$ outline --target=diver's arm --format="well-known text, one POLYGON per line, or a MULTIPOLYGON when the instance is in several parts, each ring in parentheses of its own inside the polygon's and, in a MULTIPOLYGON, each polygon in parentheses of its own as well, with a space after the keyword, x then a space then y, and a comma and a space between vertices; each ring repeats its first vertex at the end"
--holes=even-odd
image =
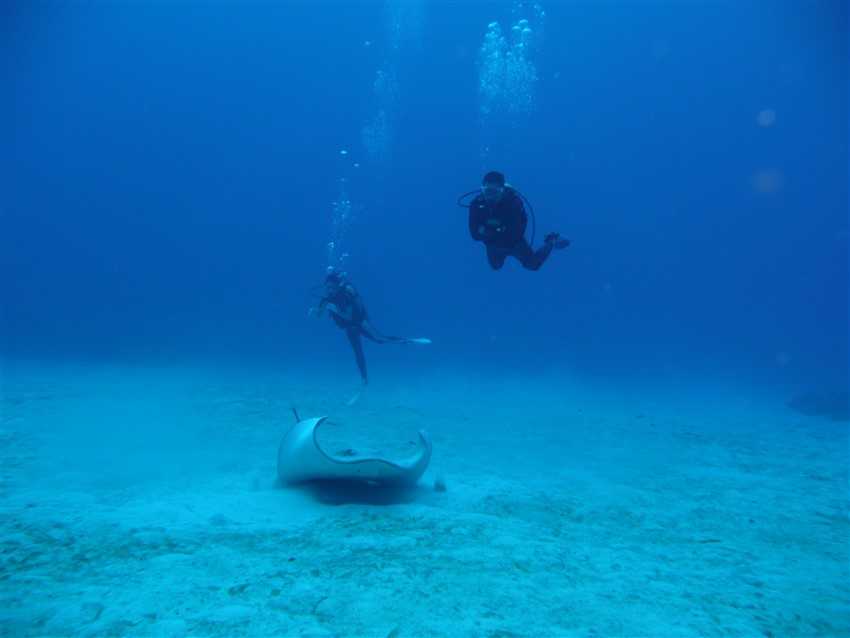
POLYGON ((325 310, 328 303, 328 298, 322 298, 317 305, 309 308, 307 314, 308 317, 321 317, 325 310))
POLYGON ((505 226, 506 226, 505 232, 512 244, 520 241, 524 238, 527 225, 527 216, 522 201, 515 194, 512 199, 505 226))
POLYGON ((327 307, 330 312, 341 319, 347 322, 351 322, 353 319, 353 313, 350 306, 345 309, 341 308, 337 305, 332 303, 328 303, 327 307))
POLYGON ((345 290, 346 294, 338 298, 339 303, 330 302, 330 299, 326 299, 326 305, 328 309, 333 315, 346 322, 356 324, 360 321, 358 314, 360 306, 357 304, 363 304, 359 301, 359 296, 352 286, 348 285, 345 290))
POLYGON ((470 204, 469 213, 469 231, 473 240, 480 241, 485 237, 481 230, 484 226, 484 220, 477 202, 478 202, 477 198, 470 204))

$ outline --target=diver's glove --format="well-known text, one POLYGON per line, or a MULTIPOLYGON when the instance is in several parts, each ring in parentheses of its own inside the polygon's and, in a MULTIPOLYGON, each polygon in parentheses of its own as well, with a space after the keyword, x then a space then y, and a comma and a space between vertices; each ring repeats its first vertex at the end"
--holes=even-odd
POLYGON ((570 244, 570 240, 565 238, 561 238, 560 234, 552 232, 545 236, 544 243, 551 244, 553 249, 562 249, 568 247, 570 244))

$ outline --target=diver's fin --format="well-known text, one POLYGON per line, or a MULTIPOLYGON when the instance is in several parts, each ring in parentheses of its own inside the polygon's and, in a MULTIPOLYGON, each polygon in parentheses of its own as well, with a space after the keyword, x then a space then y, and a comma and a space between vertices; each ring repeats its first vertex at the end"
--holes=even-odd
POLYGON ((346 406, 350 407, 356 404, 360 398, 362 393, 362 389, 361 391, 357 391, 347 402, 346 400, 346 406))
POLYGON ((424 344, 431 344, 432 342, 430 339, 426 338, 412 338, 407 340, 409 343, 424 344))

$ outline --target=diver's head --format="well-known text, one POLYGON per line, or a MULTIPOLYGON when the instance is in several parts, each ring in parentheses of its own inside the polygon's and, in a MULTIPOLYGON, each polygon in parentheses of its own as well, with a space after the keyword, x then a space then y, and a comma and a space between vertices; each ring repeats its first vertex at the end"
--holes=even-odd
POLYGON ((504 195, 505 187, 505 176, 501 173, 496 171, 492 171, 483 176, 481 189, 484 199, 491 203, 496 203, 501 200, 504 195))
POLYGON ((339 271, 332 267, 328 269, 325 279, 325 284, 326 288, 329 292, 333 292, 343 287, 345 280, 345 273, 339 271))

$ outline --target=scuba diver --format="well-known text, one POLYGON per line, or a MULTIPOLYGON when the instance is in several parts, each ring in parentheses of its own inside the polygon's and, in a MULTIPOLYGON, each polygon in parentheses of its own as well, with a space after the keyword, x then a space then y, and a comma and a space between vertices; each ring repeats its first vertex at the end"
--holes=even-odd
POLYGON ((367 371, 361 336, 377 343, 405 343, 430 344, 431 340, 423 338, 404 338, 383 335, 372 326, 362 298, 344 274, 330 267, 324 283, 325 293, 316 306, 308 310, 308 316, 320 316, 326 308, 337 326, 345 331, 355 355, 356 362, 364 385, 368 383, 367 371))
POLYGON ((525 239, 525 235, 528 219, 523 203, 528 204, 534 220, 533 209, 523 195, 506 183, 504 175, 492 170, 483 177, 481 189, 464 194, 458 199, 458 204, 469 209, 469 231, 473 239, 484 243, 489 264, 494 271, 502 268, 507 257, 511 256, 519 260, 523 267, 530 270, 538 270, 549 256, 553 249, 563 249, 570 245, 570 241, 553 232, 546 235, 542 246, 535 251, 532 246, 534 239, 534 230, 530 242, 525 239), (474 199, 467 205, 463 203, 464 198, 474 193, 478 193, 474 199))

